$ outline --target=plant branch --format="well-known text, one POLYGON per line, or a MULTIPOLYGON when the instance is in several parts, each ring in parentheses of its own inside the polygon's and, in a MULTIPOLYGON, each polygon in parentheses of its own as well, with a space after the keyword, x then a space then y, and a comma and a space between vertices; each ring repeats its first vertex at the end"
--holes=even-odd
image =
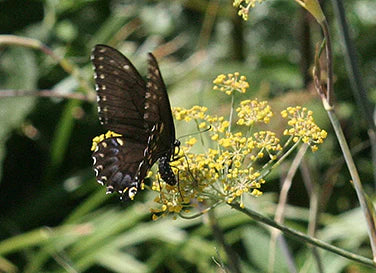
POLYGON ((326 19, 319 23, 323 30, 326 42, 325 44, 326 54, 327 74, 328 72, 326 89, 326 93, 322 91, 321 85, 319 81, 320 77, 319 72, 320 70, 319 63, 316 58, 314 71, 315 87, 321 96, 324 108, 327 112, 340 146, 353 182, 354 187, 364 215, 366 220, 368 233, 373 255, 373 259, 376 263, 376 225, 375 221, 376 217, 376 213, 373 205, 365 193, 355 164, 341 127, 336 115, 334 111, 334 107, 332 102, 333 92, 332 50, 330 39, 330 35, 326 19))
POLYGON ((341 127, 336 115, 333 109, 327 111, 328 115, 334 129, 346 163, 351 176, 354 187, 364 215, 366 219, 370 241, 374 259, 376 262, 376 226, 374 216, 375 215, 374 208, 372 203, 367 201, 367 197, 364 191, 356 166, 351 155, 351 153, 347 143, 341 127))
POLYGON ((241 208, 239 203, 231 203, 230 206, 235 209, 251 217, 255 220, 263 223, 267 225, 278 229, 287 235, 300 241, 304 241, 308 243, 329 251, 337 254, 341 256, 360 263, 376 268, 376 263, 370 259, 353 253, 348 251, 332 245, 316 238, 308 236, 305 234, 280 224, 271 219, 260 214, 250 209, 246 208, 241 208))
POLYGON ((23 90, 11 89, 7 89, 5 90, 0 90, 0 98, 9 97, 16 97, 31 96, 46 97, 59 98, 70 99, 74 99, 91 102, 95 101, 90 97, 90 99, 88 96, 81 93, 63 93, 52 90, 23 90))
MULTIPOLYGON (((300 168, 303 180, 308 194, 310 203, 309 208, 309 212, 308 235, 312 237, 316 236, 317 226, 320 212, 319 205, 319 186, 316 180, 312 174, 311 174, 309 165, 307 160, 303 160, 301 165, 300 163, 300 168)), ((312 247, 312 254, 317 266, 317 273, 323 273, 324 269, 320 254, 316 247, 312 247)))
POLYGON ((368 133, 371 144, 372 159, 373 163, 374 181, 375 186, 376 184, 376 126, 373 117, 372 109, 371 104, 368 97, 367 91, 364 86, 359 67, 358 62, 357 54, 349 33, 348 23, 347 23, 345 11, 342 1, 338 0, 332 0, 332 5, 333 5, 339 28, 339 33, 342 40, 343 41, 344 55, 347 73, 352 87, 352 91, 364 120, 366 121, 369 129, 368 133))

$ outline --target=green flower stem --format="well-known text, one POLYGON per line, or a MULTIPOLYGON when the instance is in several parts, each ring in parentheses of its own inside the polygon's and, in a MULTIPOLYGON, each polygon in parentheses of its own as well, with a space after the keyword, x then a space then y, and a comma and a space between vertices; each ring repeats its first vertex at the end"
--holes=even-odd
POLYGON ((229 123, 228 132, 231 132, 232 122, 233 118, 234 102, 234 93, 232 93, 231 104, 230 114, 229 119, 229 123))
MULTIPOLYGON (((309 216, 307 232, 309 236, 314 237, 316 234, 316 232, 320 214, 319 201, 319 193, 320 187, 316 180, 311 173, 311 168, 307 160, 302 160, 300 167, 302 176, 309 198, 310 203, 309 208, 309 216)), ((313 257, 316 263, 318 273, 324 273, 324 268, 320 253, 316 247, 312 247, 312 251, 313 257)))
MULTIPOLYGON (((293 152, 291 151, 294 151, 296 147, 300 144, 301 138, 300 138, 284 155, 280 158, 279 159, 275 164, 274 166, 273 164, 273 168, 275 168, 277 166, 286 158, 293 152)), ((288 141, 285 143, 288 145, 291 141, 293 139, 293 135, 292 137, 290 137, 288 141)), ((284 149, 286 146, 286 145, 283 147, 284 149)))
POLYGON ((347 73, 352 88, 353 95, 356 100, 359 109, 362 114, 363 118, 367 123, 369 129, 368 133, 371 144, 371 147, 373 166, 375 184, 376 186, 376 126, 373 117, 373 110, 365 87, 363 81, 359 67, 356 49, 351 38, 343 2, 340 0, 332 0, 332 4, 335 12, 338 23, 340 36, 343 42, 344 56, 347 73))
POLYGON ((333 60, 332 53, 332 49, 330 41, 330 34, 328 28, 328 24, 326 19, 319 23, 322 28, 326 42, 326 54, 327 74, 326 96, 321 96, 324 107, 327 112, 336 134, 338 140, 353 182, 358 199, 367 223, 368 232, 373 255, 373 259, 376 263, 376 230, 375 217, 376 213, 373 204, 367 198, 362 186, 360 178, 345 138, 342 129, 334 111, 332 103, 333 91, 333 73, 332 64, 333 60))
POLYGON ((197 130, 198 130, 200 137, 201 144, 204 148, 205 147, 204 138, 203 140, 203 135, 199 127, 199 124, 197 119, 193 120, 195 121, 197 130))
POLYGON ((334 92, 333 87, 333 60, 332 53, 331 40, 329 32, 327 20, 325 19, 324 21, 320 23, 321 26, 324 34, 325 40, 325 47, 326 57, 327 63, 326 61, 327 67, 327 82, 326 89, 327 87, 326 93, 327 91, 326 98, 327 102, 331 107, 332 105, 332 100, 334 92))
POLYGON ((326 111, 327 112, 335 132, 344 157, 346 163, 349 170, 356 193, 362 209, 366 219, 370 241, 374 259, 376 262, 376 228, 374 216, 374 208, 372 202, 367 202, 367 198, 363 189, 360 178, 349 148, 344 135, 341 127, 336 115, 332 108, 326 111))
POLYGON ((223 200, 219 200, 219 201, 210 206, 203 210, 198 213, 197 213, 190 215, 180 212, 179 215, 181 218, 189 220, 197 218, 207 213, 215 208, 219 205, 224 203, 224 201, 223 200))
MULTIPOLYGON (((271 160, 264 165, 261 169, 262 175, 259 176, 258 179, 259 180, 267 176, 275 167, 279 166, 282 161, 289 156, 296 147, 300 144, 300 140, 295 143, 294 144, 276 163, 274 160, 271 160), (274 163, 275 164, 270 167, 269 169, 269 166, 274 163)), ((291 136, 285 144, 283 148, 277 155, 278 156, 283 152, 284 148, 288 146, 288 145, 292 140, 293 136, 292 138, 291 136)))
POLYGON ((280 224, 267 217, 264 216, 250 209, 246 208, 241 208, 238 203, 231 203, 230 206, 235 209, 249 216, 255 220, 263 223, 267 225, 278 229, 287 235, 300 241, 304 241, 308 243, 329 251, 354 261, 376 268, 376 263, 370 259, 350 252, 346 250, 336 247, 330 244, 316 238, 308 236, 305 234, 280 224))
POLYGON ((303 144, 300 148, 293 161, 291 164, 290 168, 285 179, 284 180, 280 194, 279 202, 276 211, 274 220, 277 222, 283 223, 284 217, 285 205, 286 207, 288 193, 290 188, 291 188, 292 180, 295 175, 303 157, 305 154, 308 147, 308 144, 303 144))

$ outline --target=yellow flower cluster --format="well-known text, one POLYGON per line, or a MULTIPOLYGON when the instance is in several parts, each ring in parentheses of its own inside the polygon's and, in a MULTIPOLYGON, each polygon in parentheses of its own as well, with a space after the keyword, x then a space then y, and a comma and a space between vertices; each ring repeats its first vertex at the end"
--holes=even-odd
POLYGON ((264 1, 265 0, 234 0, 233 2, 233 6, 235 7, 239 7, 238 15, 241 16, 242 16, 243 20, 247 21, 248 19, 248 17, 249 9, 254 7, 257 4, 255 3, 260 3, 264 1))
POLYGON ((160 194, 153 200, 161 206, 151 209, 154 221, 160 216, 164 216, 170 213, 174 213, 175 214, 183 212, 188 212, 188 208, 189 208, 195 205, 191 202, 194 199, 202 203, 206 198, 203 194, 203 190, 210 182, 208 173, 214 174, 215 172, 213 168, 210 172, 209 168, 204 168, 202 167, 209 164, 210 159, 203 154, 199 154, 189 153, 190 148, 196 143, 196 138, 190 138, 181 149, 181 157, 175 161, 171 162, 175 174, 178 178, 178 184, 174 186, 169 185, 160 179, 160 176, 157 172, 152 187, 153 190, 160 194), (190 162, 198 162, 190 167, 190 162), (199 173, 198 168, 202 168, 203 169, 199 173))
POLYGON ((238 112, 238 118, 239 118, 237 122, 238 125, 243 125, 250 126, 257 122, 265 123, 269 123, 270 119, 273 115, 270 105, 268 105, 267 101, 263 101, 259 102, 256 98, 255 100, 245 100, 241 102, 239 107, 235 110, 238 112))
POLYGON ((189 202, 189 199, 185 200, 184 201, 183 196, 179 191, 179 187, 166 184, 162 187, 159 182, 161 177, 158 177, 158 179, 153 181, 152 190, 159 192, 159 195, 153 200, 157 203, 161 204, 160 208, 150 209, 153 214, 153 220, 156 220, 158 218, 157 214, 179 213, 183 210, 184 204, 189 202))
MULTIPOLYGON (((284 135, 290 135, 290 139, 282 146, 280 140, 274 132, 257 130, 253 132, 253 125, 257 123, 268 123, 273 116, 270 105, 265 101, 255 100, 243 100, 236 109, 238 119, 234 123, 251 127, 244 131, 234 131, 234 128, 244 128, 235 126, 231 127, 230 118, 207 114, 207 107, 195 106, 189 109, 178 107, 173 109, 173 114, 178 121, 195 122, 198 130, 205 128, 210 129, 200 133, 199 141, 193 137, 189 139, 181 146, 176 160, 170 163, 179 183, 174 186, 169 185, 162 181, 159 174, 155 174, 155 180, 152 189, 160 194, 155 200, 159 207, 152 209, 154 219, 171 213, 175 214, 187 212, 192 208, 201 209, 198 205, 204 203, 209 207, 222 202, 239 202, 240 206, 244 206, 243 199, 246 193, 256 197, 262 195, 261 187, 265 182, 265 177, 277 160, 283 160, 283 153, 288 154, 296 145, 287 145, 291 139, 296 142, 301 141, 310 145, 313 151, 317 149, 317 144, 322 143, 326 136, 326 132, 318 127, 314 122, 311 111, 299 106, 288 108, 282 112, 282 116, 289 119, 288 124, 293 128, 285 130, 284 135)), ((233 77, 239 78, 239 74, 229 75, 230 81, 223 75, 219 75, 214 82, 218 89, 220 85, 230 93, 249 84, 244 82, 245 78, 240 77, 243 82, 239 86, 239 81, 233 77)))
POLYGON ((102 134, 93 138, 92 143, 91 151, 95 151, 99 143, 106 139, 113 137, 117 137, 122 136, 122 135, 109 130, 106 134, 102 134))
POLYGON ((289 119, 288 124, 292 128, 284 130, 284 135, 288 135, 293 137, 293 141, 296 142, 301 141, 310 145, 312 150, 312 151, 316 151, 318 148, 316 144, 321 144, 327 136, 327 132, 325 130, 321 130, 316 124, 312 115, 313 113, 306 108, 299 106, 294 107, 289 107, 285 110, 281 112, 282 117, 289 119))
POLYGON ((246 193, 256 196, 262 195, 260 188, 265 181, 261 177, 259 172, 254 170, 252 166, 256 161, 263 157, 264 152, 268 154, 271 161, 277 158, 275 154, 281 149, 279 141, 272 132, 259 132, 250 137, 244 136, 242 132, 234 133, 227 131, 230 122, 221 116, 212 116, 205 113, 206 109, 195 106, 190 109, 174 108, 173 112, 177 120, 194 121, 198 124, 205 124, 205 128, 210 126, 208 133, 202 135, 210 142, 210 146, 217 148, 208 148, 205 152, 199 153, 190 151, 198 144, 196 138, 190 138, 180 149, 181 157, 171 163, 179 182, 177 186, 171 186, 164 183, 157 173, 156 178, 157 183, 153 183, 153 190, 158 191, 160 195, 154 200, 161 206, 152 210, 155 219, 160 215, 165 215, 169 213, 180 213, 191 204, 193 199, 200 202, 204 200, 211 201, 211 196, 215 196, 226 202, 232 202, 239 197, 242 205, 242 195, 246 193))
POLYGON ((235 72, 234 74, 227 74, 227 76, 223 74, 217 76, 215 80, 213 81, 214 85, 213 90, 218 90, 224 92, 228 95, 232 95, 233 91, 237 91, 244 94, 249 86, 245 76, 240 76, 239 72, 235 72))
POLYGON ((207 107, 199 106, 195 106, 190 109, 185 109, 180 107, 176 107, 172 109, 172 112, 176 119, 177 120, 184 120, 188 122, 189 121, 193 120, 204 119, 206 111, 207 111, 207 107))
POLYGON ((242 198, 244 194, 250 192, 253 196, 257 197, 262 195, 262 191, 258 190, 265 181, 264 179, 259 179, 261 173, 257 172, 254 172, 252 168, 240 170, 234 168, 227 177, 231 178, 238 178, 240 175, 241 179, 236 180, 236 183, 227 183, 223 189, 226 194, 226 202, 231 203, 237 198, 240 198, 240 206, 244 208, 244 204, 242 198))

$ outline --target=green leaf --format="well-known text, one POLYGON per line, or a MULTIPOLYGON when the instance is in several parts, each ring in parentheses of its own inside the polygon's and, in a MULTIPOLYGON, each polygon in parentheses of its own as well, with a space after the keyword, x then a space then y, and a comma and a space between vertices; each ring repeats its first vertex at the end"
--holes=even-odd
MULTIPOLYGON (((35 62, 35 58, 33 53, 30 49, 18 48, 10 48, 3 54, 0 60, 0 83, 1 89, 26 89, 31 90, 35 89, 37 83, 38 69, 35 62), (6 73, 1 72, 6 70, 6 73)), ((2 173, 2 163, 4 159, 5 151, 5 146, 6 140, 12 130, 20 127, 26 116, 30 111, 34 105, 35 99, 34 97, 9 97, 0 99, 0 139, 2 140, 0 143, 0 177, 2 173)))

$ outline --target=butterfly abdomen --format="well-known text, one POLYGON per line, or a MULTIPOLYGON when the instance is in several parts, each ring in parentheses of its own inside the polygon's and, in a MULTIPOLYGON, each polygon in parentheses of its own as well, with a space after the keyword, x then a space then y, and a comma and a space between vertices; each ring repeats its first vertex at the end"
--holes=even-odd
POLYGON ((174 185, 177 183, 176 178, 169 163, 169 159, 168 158, 164 156, 159 159, 159 172, 161 177, 164 181, 170 185, 174 185))

